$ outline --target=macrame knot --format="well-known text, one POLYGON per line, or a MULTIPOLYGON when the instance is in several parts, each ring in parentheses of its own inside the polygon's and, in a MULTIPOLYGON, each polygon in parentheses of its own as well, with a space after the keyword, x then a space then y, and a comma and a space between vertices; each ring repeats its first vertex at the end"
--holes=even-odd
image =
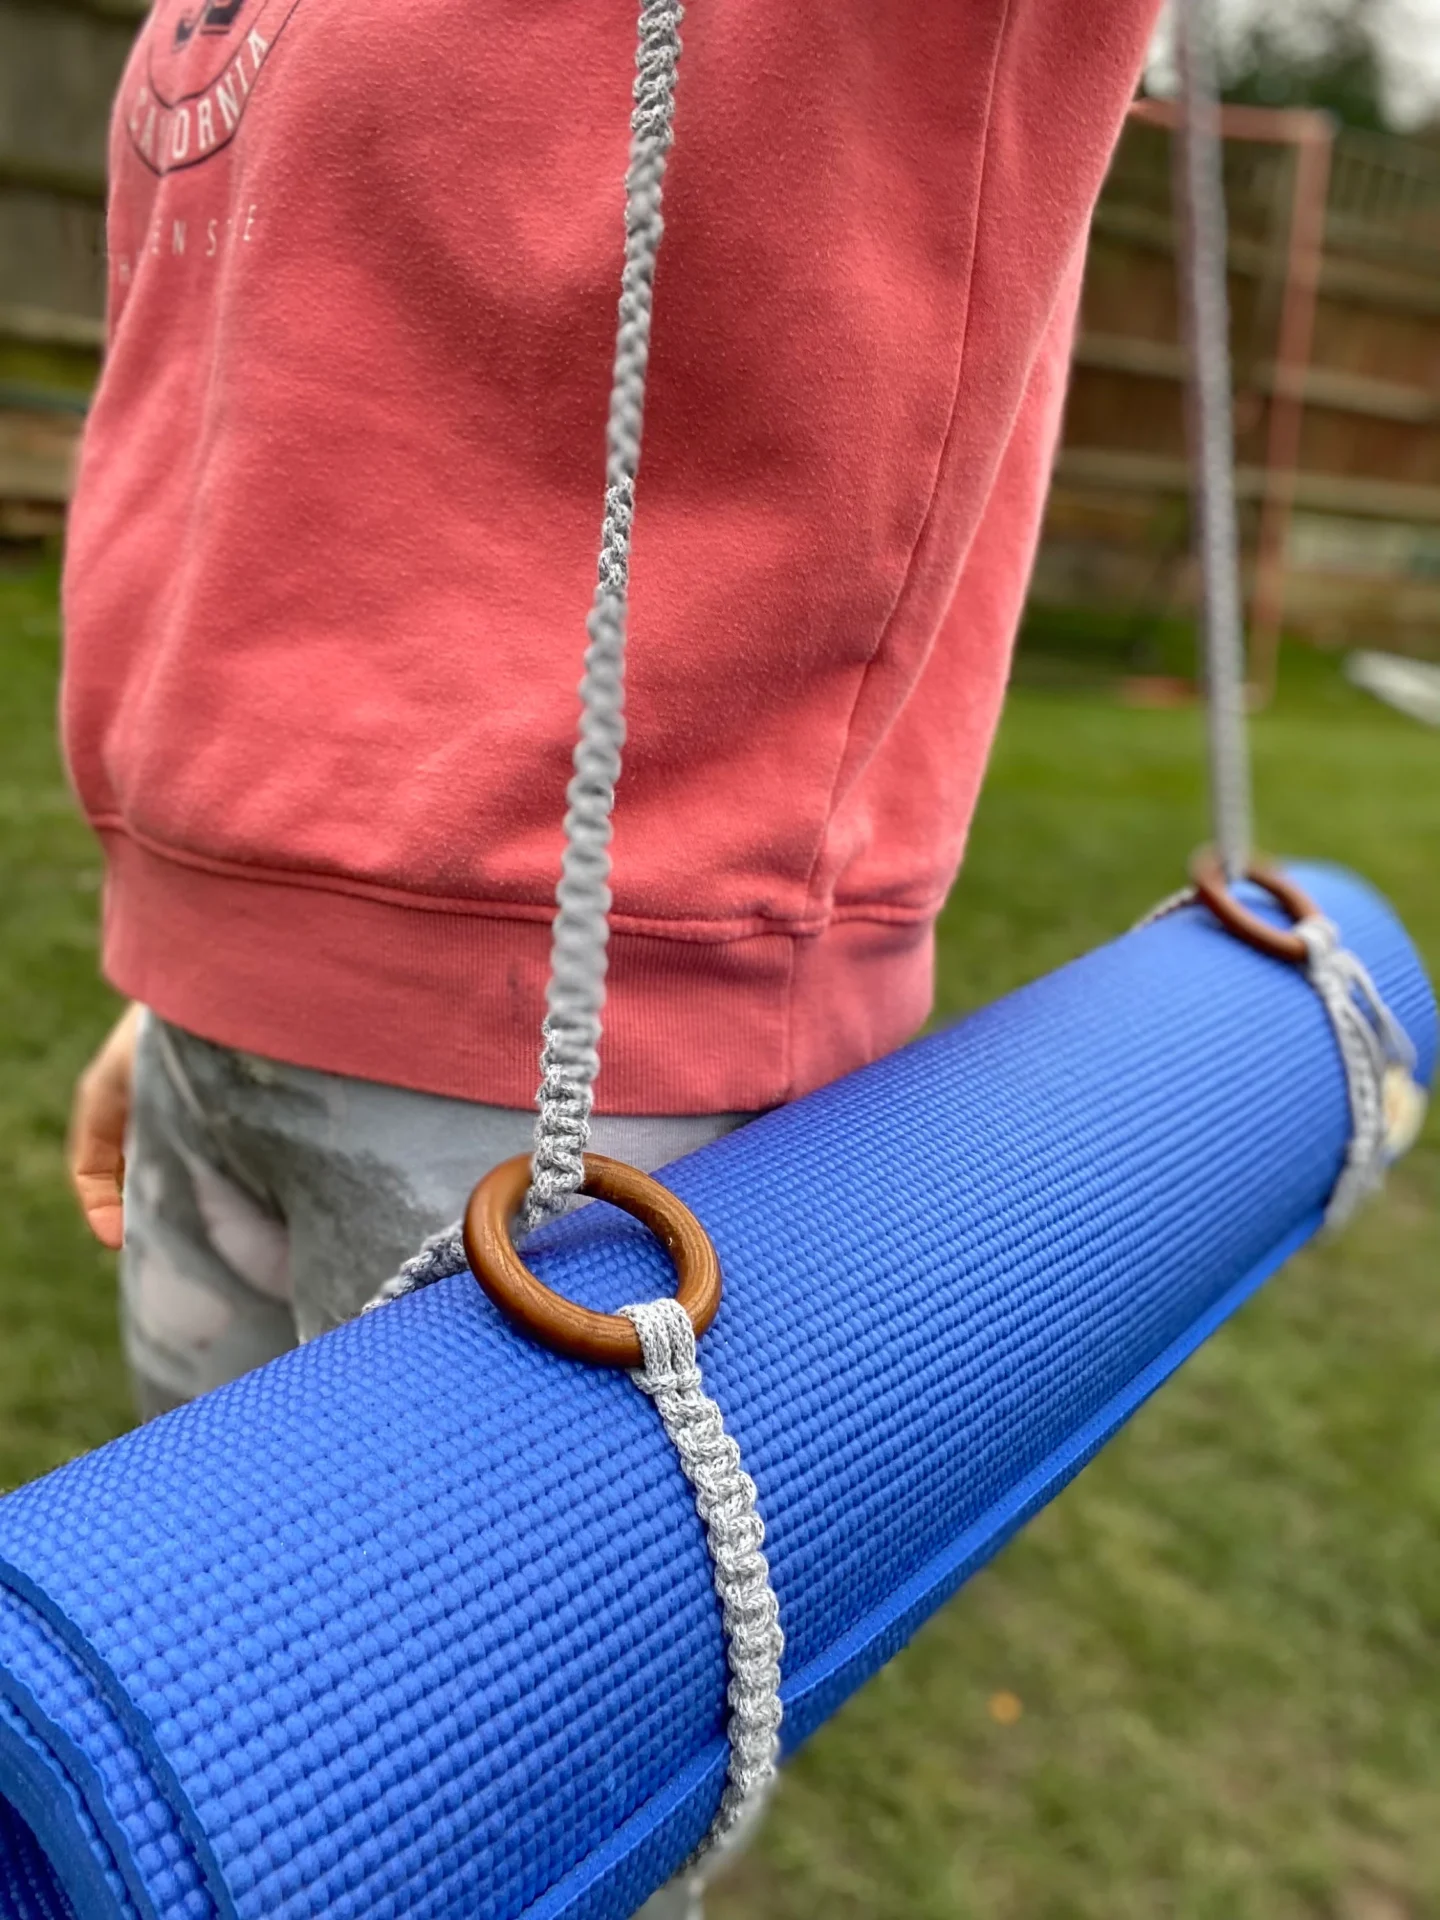
POLYGON ((631 545, 642 438, 655 271, 663 229, 661 206, 667 153, 672 141, 681 9, 675 0, 644 0, 639 21, 630 161, 626 179, 625 250, 606 447, 606 489, 594 596, 587 622, 588 641, 580 690, 581 718, 567 798, 561 878, 558 882, 531 1187, 520 1220, 527 1231, 562 1213, 581 1185, 598 1054, 607 964, 611 821, 625 735, 623 692, 631 545))
POLYGON ((1351 1136, 1343 1169, 1326 1207, 1326 1227, 1343 1226, 1363 1199, 1382 1187, 1388 1167, 1403 1147, 1389 1113, 1392 1085, 1414 1088, 1415 1052, 1408 1035, 1390 1012, 1362 961, 1342 944, 1338 927, 1322 914, 1297 922, 1295 929, 1306 949, 1305 974, 1328 1013, 1344 1065, 1351 1118, 1351 1136))
MULTIPOLYGON (((625 247, 606 447, 606 492, 580 696, 580 726, 566 795, 565 840, 552 935, 531 1180, 518 1223, 527 1232, 562 1213, 583 1184, 607 970, 611 820, 625 734, 623 695, 631 544, 643 427, 655 270, 663 230, 662 191, 673 120, 681 9, 676 0, 641 0, 631 147, 626 183, 625 247)), ((757 1815, 775 1777, 779 1751, 781 1630, 753 1483, 715 1402, 704 1392, 692 1324, 676 1301, 667 1299, 623 1309, 637 1329, 644 1363, 632 1376, 637 1387, 653 1401, 691 1487, 706 1534, 726 1642, 729 1759, 725 1784, 715 1821, 686 1868, 693 1888, 757 1815)), ((376 1296, 375 1306, 465 1268, 463 1241, 458 1226, 433 1237, 376 1296)))
POLYGON ((636 1325, 645 1364, 630 1375, 637 1387, 652 1399, 694 1493, 696 1509, 705 1527, 728 1648, 729 1762, 725 1789, 713 1825, 688 1867, 692 1870, 715 1854, 756 1816, 773 1783, 777 1767, 782 1709, 779 1694, 783 1633, 763 1546, 764 1526, 758 1510, 756 1485, 742 1466, 739 1446, 726 1431, 720 1409, 704 1391, 693 1328, 685 1311, 671 1298, 620 1309, 636 1325))

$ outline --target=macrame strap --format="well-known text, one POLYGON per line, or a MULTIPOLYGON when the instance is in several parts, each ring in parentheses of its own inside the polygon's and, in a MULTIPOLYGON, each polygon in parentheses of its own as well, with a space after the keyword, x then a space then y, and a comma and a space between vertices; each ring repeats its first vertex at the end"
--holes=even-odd
MULTIPOLYGON (((620 1309, 636 1330, 644 1363, 629 1376, 654 1404, 689 1484, 705 1531, 726 1644, 729 1758, 725 1788, 709 1832, 681 1871, 695 1877, 696 1887, 759 1816, 777 1774, 782 1710, 779 1689, 784 1638, 766 1556, 755 1482, 744 1469, 738 1444, 725 1428, 720 1407, 705 1393, 692 1320, 676 1298, 662 1298, 620 1309)), ((366 1312, 455 1270, 449 1234, 434 1235, 369 1304, 366 1312)), ((468 1264, 462 1240, 458 1264, 468 1264)))
MULTIPOLYGON (((587 624, 589 638, 579 690, 581 712, 564 824, 565 841, 553 929, 531 1186, 519 1222, 526 1231, 561 1213, 580 1190, 597 1073, 607 966, 611 821, 624 741, 623 693, 631 535, 641 447, 656 264, 663 231, 662 189, 673 126, 682 9, 677 0, 642 0, 639 16, 629 162, 625 185, 625 251, 606 442, 606 488, 595 593, 587 624)), ((432 1237, 380 1288, 366 1310, 467 1269, 460 1221, 432 1237)))
MULTIPOLYGON (((1252 867, 1252 806, 1247 734, 1245 645, 1234 486, 1225 209, 1214 0, 1176 0, 1175 35, 1183 108, 1175 149, 1174 184, 1184 243, 1180 250, 1182 310, 1191 363, 1188 401, 1207 713, 1212 834, 1224 881, 1231 887, 1252 867)), ((1294 921, 1293 958, 1319 996, 1331 1021, 1345 1070, 1352 1128, 1345 1164, 1327 1207, 1327 1226, 1339 1226, 1364 1196, 1381 1186, 1387 1166, 1411 1142, 1425 1098, 1414 1079, 1415 1052, 1358 958, 1343 947, 1335 924, 1313 911, 1294 921)), ((1195 890, 1187 886, 1163 901, 1138 924, 1144 926, 1196 900, 1195 890)))
POLYGON ((468 1270, 468 1261, 463 1239, 462 1223, 458 1221, 426 1238, 418 1251, 403 1263, 396 1274, 384 1282, 361 1311, 368 1313, 414 1291, 468 1270))
MULTIPOLYGON (((1387 1006, 1363 962, 1343 945, 1335 922, 1312 911, 1292 924, 1304 954, 1298 970, 1315 990, 1331 1022, 1345 1073, 1352 1132, 1344 1164, 1326 1207, 1325 1227, 1335 1230, 1347 1222, 1362 1200, 1382 1187, 1389 1167, 1415 1143, 1426 1108, 1426 1096, 1416 1077, 1417 1054, 1408 1034, 1387 1006)), ((1136 932, 1199 900, 1194 887, 1186 887, 1162 900, 1135 924, 1136 932)))
POLYGON ((712 1860, 753 1820, 767 1797, 777 1770, 782 1711, 779 1693, 783 1632, 763 1546, 764 1526, 757 1508, 755 1483, 743 1468, 738 1443, 726 1432, 720 1408, 705 1394, 691 1320, 675 1300, 666 1298, 620 1309, 636 1326, 646 1363, 629 1377, 654 1403, 694 1493, 696 1507, 706 1532, 727 1645, 730 1755, 725 1790, 711 1829, 687 1865, 689 1872, 712 1860))
POLYGON ((1296 924, 1295 930, 1308 951, 1304 971, 1329 1015, 1345 1069, 1352 1130, 1345 1162, 1326 1209, 1325 1224, 1331 1229, 1344 1225, 1362 1200, 1382 1187, 1388 1167, 1412 1144, 1424 1113, 1425 1097, 1415 1078, 1416 1054, 1408 1035, 1387 1007, 1362 961, 1342 945, 1336 925, 1318 913, 1296 924))
POLYGON ((640 457, 656 262, 663 231, 662 186, 672 131, 682 9, 674 0, 641 0, 625 210, 626 246, 607 434, 606 493, 595 594, 588 622, 589 641, 579 690, 581 713, 564 825, 565 843, 553 931, 532 1180, 521 1222, 527 1230, 562 1212, 581 1186, 596 1075, 607 962, 611 821, 624 737, 623 694, 631 536, 640 457))
MULTIPOLYGON (((598 1072, 608 935, 611 818, 624 738, 623 699, 630 546, 640 455, 655 270, 662 231, 662 183, 672 138, 681 9, 676 0, 641 0, 625 212, 626 243, 607 440, 606 492, 598 571, 580 694, 581 716, 564 822, 565 842, 553 932, 534 1155, 518 1225, 528 1231, 563 1212, 585 1183, 594 1080, 598 1072)), ((729 1757, 725 1789, 710 1831, 683 1870, 697 1880, 759 1811, 773 1782, 779 1754, 781 1630, 753 1483, 717 1405, 704 1391, 691 1319, 676 1299, 662 1299, 622 1310, 635 1327, 644 1364, 630 1376, 655 1405, 694 1495, 712 1561, 727 1651, 729 1757)), ((430 1238, 370 1302, 372 1308, 467 1267, 464 1229, 458 1224, 430 1238)))

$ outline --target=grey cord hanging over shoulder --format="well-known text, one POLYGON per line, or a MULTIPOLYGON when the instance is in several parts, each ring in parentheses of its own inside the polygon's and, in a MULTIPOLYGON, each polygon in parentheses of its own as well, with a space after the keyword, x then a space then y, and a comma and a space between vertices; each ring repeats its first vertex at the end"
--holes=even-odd
POLYGON ((606 490, 596 590, 588 622, 589 639, 580 689, 581 717, 565 821, 565 843, 553 935, 531 1186, 520 1218, 527 1230, 560 1213, 581 1185, 599 1054, 608 936, 611 818, 624 738, 623 683, 631 535, 640 458, 655 271, 662 234, 662 184, 672 139, 681 7, 673 0, 645 0, 640 12, 630 158, 626 181, 626 244, 607 438, 606 490))
MULTIPOLYGON (((556 898, 531 1183, 518 1225, 525 1232, 560 1214, 581 1186, 597 1074, 607 965, 611 820, 624 740, 623 690, 631 533, 640 460, 655 273, 662 232, 662 189, 673 126, 682 9, 677 0, 642 0, 639 17, 629 159, 625 187, 625 249, 606 446, 606 489, 595 594, 586 626, 589 638, 579 690, 581 712, 564 824, 565 844, 556 898)), ((459 1222, 431 1237, 369 1301, 367 1311, 468 1268, 459 1222)))
MULTIPOLYGON (((1425 1112, 1427 1097, 1415 1077, 1416 1053, 1407 1033, 1387 1006, 1363 962, 1343 946, 1338 927, 1327 917, 1318 913, 1296 922, 1294 929, 1306 948, 1302 976, 1316 992, 1331 1024, 1344 1072, 1352 1128, 1345 1159, 1325 1209, 1324 1225, 1333 1231, 1347 1223, 1363 1199, 1382 1188, 1389 1166, 1413 1144, 1425 1112)), ((1198 901, 1193 887, 1186 887, 1165 898, 1137 921, 1132 931, 1141 930, 1198 901)))

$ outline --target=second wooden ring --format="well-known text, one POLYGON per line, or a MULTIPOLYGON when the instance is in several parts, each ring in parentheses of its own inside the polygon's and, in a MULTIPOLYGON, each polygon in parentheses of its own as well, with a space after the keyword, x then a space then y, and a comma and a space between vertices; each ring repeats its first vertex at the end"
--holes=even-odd
MULTIPOLYGON (((1198 898, 1231 934, 1268 956, 1293 964, 1305 964, 1309 950, 1298 934, 1264 920, 1234 896, 1220 860, 1212 848, 1204 848, 1193 857, 1189 872, 1198 898)), ((1269 865, 1255 864, 1246 869, 1245 878, 1269 894, 1296 922, 1315 916, 1319 910, 1304 890, 1269 865)))

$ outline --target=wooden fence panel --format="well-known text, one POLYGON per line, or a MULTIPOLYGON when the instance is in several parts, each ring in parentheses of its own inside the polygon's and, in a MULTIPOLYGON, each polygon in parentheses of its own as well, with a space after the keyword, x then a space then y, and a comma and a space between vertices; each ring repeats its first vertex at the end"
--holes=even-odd
MULTIPOLYGON (((1389 644, 1440 655, 1440 155, 1411 141, 1341 132, 1335 144, 1311 361, 1303 379, 1304 411, 1283 594, 1286 626, 1326 643, 1389 644)), ((1050 602, 1087 600, 1140 615, 1177 610, 1191 601, 1183 398, 1186 357, 1178 335, 1168 133, 1153 125, 1131 124, 1125 132, 1095 220, 1062 447, 1037 573, 1036 596, 1050 602)), ((1275 355, 1293 196, 1294 149, 1235 140, 1225 154, 1238 489, 1246 557, 1253 557, 1276 376, 1275 355)))
POLYGON ((105 150, 109 108, 143 8, 136 0, 0 0, 0 533, 25 534, 55 526, 68 496, 74 446, 103 336, 105 150))

